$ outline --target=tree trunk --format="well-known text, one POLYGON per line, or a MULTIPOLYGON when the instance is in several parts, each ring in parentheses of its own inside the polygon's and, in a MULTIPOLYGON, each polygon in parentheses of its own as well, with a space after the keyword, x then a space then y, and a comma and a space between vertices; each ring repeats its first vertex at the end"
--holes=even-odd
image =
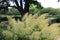
POLYGON ((30 7, 29 2, 28 0, 24 0, 25 2, 25 6, 23 10, 23 7, 22 0, 20 0, 20 5, 21 5, 19 10, 21 14, 21 18, 27 13, 29 12, 29 5, 30 7))
POLYGON ((29 2, 31 1, 27 0, 23 0, 25 1, 25 6, 23 10, 23 7, 22 0, 20 0, 20 6, 19 6, 17 1, 15 0, 15 2, 17 6, 17 8, 21 15, 21 19, 22 19, 24 15, 28 12, 29 12, 29 5, 30 7, 29 2))
POLYGON ((30 4, 29 3, 30 1, 29 0, 25 0, 25 4, 24 13, 25 13, 29 12, 29 8, 30 4))
POLYGON ((24 12, 22 1, 23 0, 20 0, 20 7, 21 19, 23 17, 25 13, 24 12))

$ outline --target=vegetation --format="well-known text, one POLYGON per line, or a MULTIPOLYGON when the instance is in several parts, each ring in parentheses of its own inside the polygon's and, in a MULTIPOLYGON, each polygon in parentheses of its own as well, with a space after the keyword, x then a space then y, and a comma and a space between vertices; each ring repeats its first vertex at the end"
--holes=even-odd
POLYGON ((11 10, 10 8, 7 14, 8 15, 20 15, 20 13, 16 8, 12 8, 11 10))
POLYGON ((44 14, 40 16, 35 15, 37 14, 34 15, 30 14, 29 16, 28 13, 26 14, 25 15, 22 20, 22 21, 17 20, 19 21, 15 21, 15 19, 13 19, 13 18, 8 16, 8 22, 10 26, 10 27, 6 29, 8 30, 2 30, 2 32, 1 32, 4 38, 4 40, 57 40, 59 38, 60 34, 60 23, 56 23, 52 24, 49 26, 49 21, 53 20, 54 19, 56 18, 47 18, 48 14, 44 14))
POLYGON ((47 7, 49 8, 43 8, 41 4, 42 3, 40 3, 35 0, 23 0, 23 3, 22 0, 0 0, 0 15, 6 15, 4 16, 6 17, 2 17, 0 16, 0 40, 60 40, 60 8, 56 8, 58 9, 47 7), (11 2, 10 4, 11 1, 14 5, 11 6, 11 2), (18 14, 19 16, 20 17, 17 16, 18 14))
POLYGON ((36 5, 37 4, 39 9, 41 6, 40 3, 37 2, 37 0, 30 0, 28 1, 28 0, 2 0, 0 2, 1 5, 0 5, 0 10, 4 9, 4 10, 7 10, 8 11, 9 10, 8 7, 16 8, 20 12, 21 18, 24 16, 25 13, 29 12, 29 8, 31 3, 32 4, 32 3, 36 5), (11 6, 11 3, 10 2, 12 2, 14 5, 11 6), (24 5, 24 8, 23 8, 24 5), (24 1, 22 2, 22 1, 24 1), (24 2, 24 3, 23 3, 24 2))

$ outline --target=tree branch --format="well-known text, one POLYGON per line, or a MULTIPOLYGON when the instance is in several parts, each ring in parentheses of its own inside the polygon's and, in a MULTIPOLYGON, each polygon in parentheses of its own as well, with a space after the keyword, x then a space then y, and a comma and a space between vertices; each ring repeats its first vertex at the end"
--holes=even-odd
POLYGON ((19 6, 18 1, 16 0, 15 1, 15 3, 18 8, 19 6))
POLYGON ((25 5, 24 9, 25 13, 29 12, 29 11, 30 3, 29 5, 30 1, 26 0, 25 1, 25 5))
POLYGON ((20 0, 20 4, 21 8, 23 7, 22 0, 20 0))

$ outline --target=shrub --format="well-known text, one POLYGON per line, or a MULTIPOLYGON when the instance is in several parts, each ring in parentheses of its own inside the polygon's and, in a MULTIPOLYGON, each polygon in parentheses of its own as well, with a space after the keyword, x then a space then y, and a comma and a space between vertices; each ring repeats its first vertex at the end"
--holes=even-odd
POLYGON ((2 29, 3 30, 7 30, 7 27, 4 22, 1 22, 0 25, 0 31, 2 29))
POLYGON ((56 23, 49 26, 48 27, 49 24, 48 23, 49 21, 55 19, 53 18, 47 18, 48 14, 44 14, 39 17, 36 15, 30 15, 32 14, 28 15, 28 12, 22 19, 22 21, 17 20, 19 21, 14 21, 16 20, 11 17, 8 17, 8 21, 10 26, 10 29, 8 30, 3 30, 2 34, 5 36, 5 39, 10 40, 56 40, 60 35, 60 23, 58 24, 56 23), (16 38, 15 36, 16 34, 16 38))

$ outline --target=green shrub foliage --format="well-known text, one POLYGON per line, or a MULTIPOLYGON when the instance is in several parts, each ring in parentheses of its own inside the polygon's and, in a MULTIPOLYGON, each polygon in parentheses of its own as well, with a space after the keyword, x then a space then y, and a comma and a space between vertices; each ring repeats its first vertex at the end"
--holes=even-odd
POLYGON ((52 24, 49 26, 48 27, 49 23, 47 23, 51 20, 55 19, 53 18, 47 18, 48 14, 44 14, 39 17, 35 14, 36 15, 30 15, 32 14, 28 15, 28 13, 26 13, 24 17, 23 16, 22 21, 17 20, 19 21, 15 21, 15 19, 11 17, 8 17, 8 21, 10 26, 10 29, 6 30, 4 30, 3 29, 2 34, 5 38, 5 40, 58 40, 60 36, 60 23, 56 23, 52 24))

